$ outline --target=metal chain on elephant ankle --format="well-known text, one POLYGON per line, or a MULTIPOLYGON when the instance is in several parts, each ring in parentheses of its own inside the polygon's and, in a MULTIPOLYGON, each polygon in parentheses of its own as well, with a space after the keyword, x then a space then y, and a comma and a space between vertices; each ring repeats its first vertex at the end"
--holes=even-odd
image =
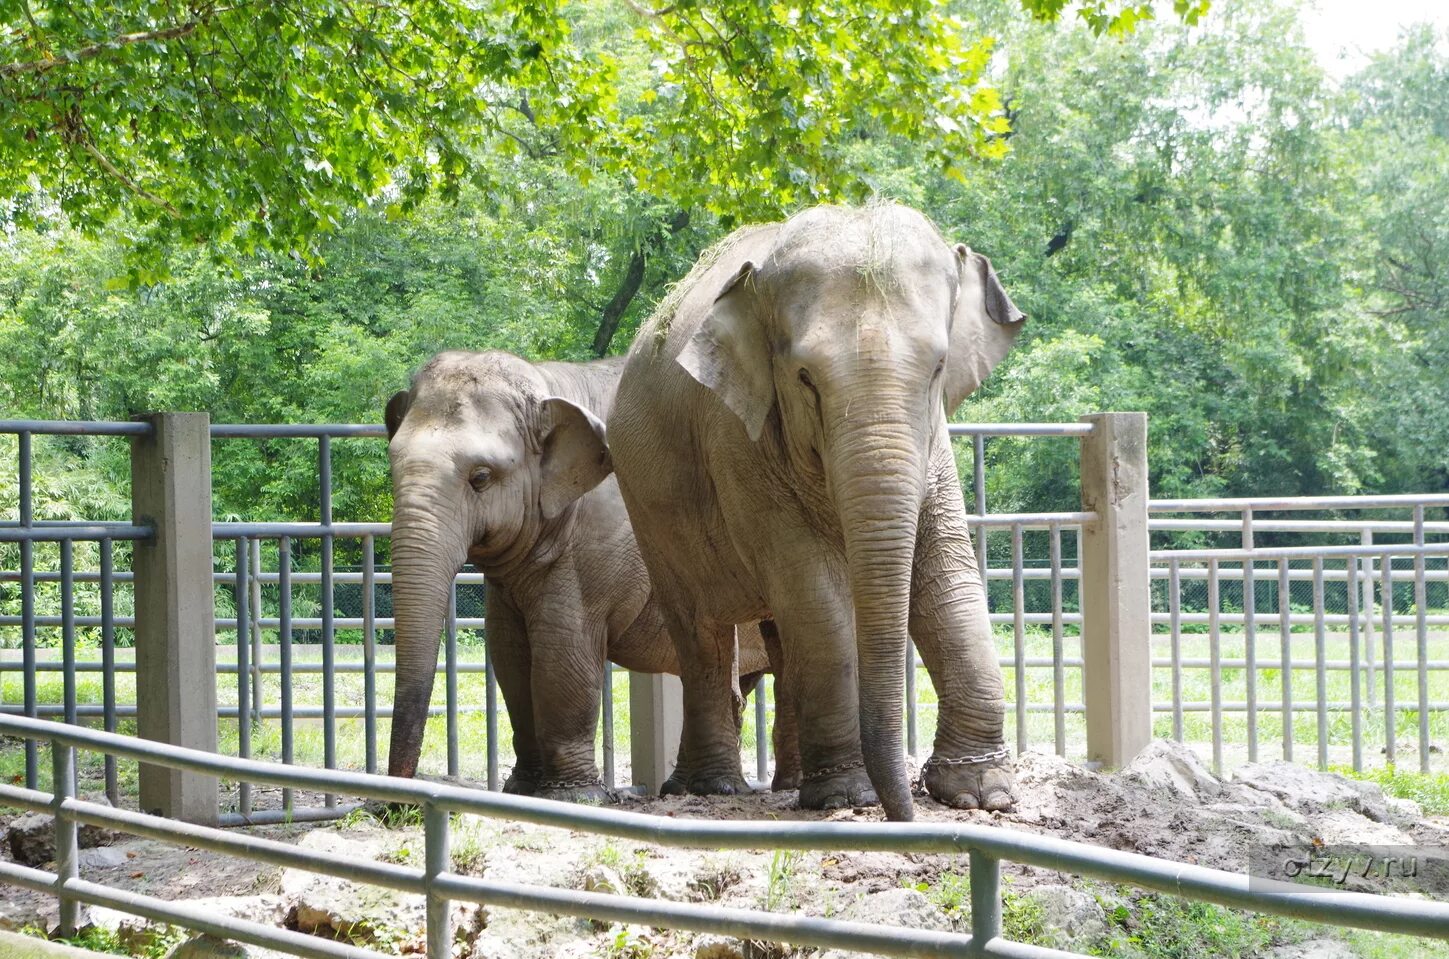
POLYGON ((575 780, 550 779, 538 781, 535 785, 535 790, 552 789, 567 789, 584 788, 597 786, 608 791, 600 777, 575 780))
POLYGON ((939 758, 934 756, 928 759, 922 767, 922 773, 934 766, 954 766, 984 764, 1007 758, 1010 754, 1005 744, 988 753, 951 758, 939 758))
POLYGON ((861 768, 865 765, 863 760, 852 760, 806 773, 802 777, 802 783, 814 781, 854 769, 861 768))

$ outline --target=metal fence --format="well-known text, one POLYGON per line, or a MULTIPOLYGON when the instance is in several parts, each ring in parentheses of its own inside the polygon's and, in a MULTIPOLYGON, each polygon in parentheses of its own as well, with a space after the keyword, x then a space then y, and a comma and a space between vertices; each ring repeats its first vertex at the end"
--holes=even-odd
POLYGON ((1155 514, 1231 513, 1236 519, 1163 519, 1152 523, 1156 530, 1215 534, 1238 541, 1233 547, 1160 549, 1152 554, 1156 628, 1153 668, 1170 674, 1171 698, 1154 709, 1171 714, 1171 736, 1189 740, 1186 715, 1207 712, 1214 766, 1221 769, 1225 760, 1225 716, 1241 714, 1241 758, 1257 761, 1264 724, 1271 725, 1284 759, 1295 759, 1295 742, 1312 737, 1320 767, 1336 762, 1362 769, 1376 754, 1388 763, 1398 762, 1401 735, 1412 739, 1420 770, 1430 771, 1433 732, 1449 709, 1449 701, 1432 696, 1434 682, 1449 665, 1440 649, 1445 639, 1430 629, 1449 624, 1449 522, 1429 522, 1428 511, 1449 508, 1449 494, 1154 501, 1155 514), (1408 520, 1371 518, 1301 518, 1306 511, 1409 513, 1408 520), (1206 701, 1190 696, 1188 685, 1208 693, 1206 701), (1260 640, 1273 649, 1260 657, 1260 640), (1263 520, 1262 513, 1289 514, 1263 520), (1311 689, 1299 678, 1311 675, 1311 689))
MULTIPOLYGON (((967 499, 1007 680, 1008 730, 1018 750, 1046 747, 1076 759, 1094 758, 1088 712, 1119 719, 1142 703, 1155 732, 1210 750, 1217 766, 1258 758, 1261 739, 1277 739, 1290 760, 1296 744, 1314 743, 1319 764, 1395 762, 1406 737, 1424 769, 1449 703, 1435 683, 1449 664, 1431 629, 1449 624, 1449 525, 1430 516, 1449 505, 1449 495, 1147 502, 1145 470, 1139 481, 1144 526, 1162 549, 1132 554, 1086 542, 1098 512, 990 513, 986 499, 986 443, 1003 436, 1101 445, 1110 438, 1098 423, 952 425, 952 435, 971 444, 967 499), (1090 577, 1145 581, 1142 636, 1100 608, 1094 633, 1083 571, 1090 577), (1130 643, 1141 671, 1083 683, 1093 633, 1108 644, 1130 643), (1338 513, 1397 510, 1411 518, 1342 519, 1338 513), (1271 631, 1277 655, 1258 655, 1271 631), (1205 511, 1233 514, 1233 519, 1199 517, 1205 511), (1301 514, 1334 510, 1334 519, 1301 514)), ((338 522, 332 512, 333 441, 377 443, 381 426, 214 425, 206 427, 207 442, 286 440, 315 444, 318 497, 315 523, 211 522, 205 602, 214 609, 216 687, 211 690, 212 748, 322 766, 377 770, 379 728, 388 718, 391 619, 386 524, 338 522)), ((132 545, 153 539, 153 524, 38 521, 31 502, 32 436, 50 434, 155 438, 154 423, 68 423, 13 421, 0 426, 18 439, 18 521, 0 525, 0 543, 18 546, 18 568, 0 570, 0 589, 16 586, 0 628, 20 631, 19 659, 0 659, 0 679, 20 674, 20 702, 0 702, 0 713, 99 722, 109 732, 136 716, 143 683, 126 695, 138 662, 123 649, 137 622, 132 545), (95 659, 77 650, 77 632, 97 633, 95 659), (39 679, 60 674, 59 694, 41 697, 39 679), (45 549, 51 565, 37 569, 36 549, 45 549), (59 632, 59 644, 41 642, 44 632, 59 632)), ((433 769, 498 787, 512 751, 485 645, 481 575, 460 574, 441 654, 440 729, 430 737, 433 769)), ((613 681, 604 685, 600 750, 606 782, 615 785, 622 736, 636 742, 659 733, 640 724, 642 712, 615 703, 613 681)), ((906 747, 918 761, 928 752, 935 721, 935 693, 911 649, 907 679, 906 747)), ((278 808, 259 808, 250 783, 242 782, 225 799, 224 823, 329 817, 341 811, 331 794, 318 809, 298 809, 288 788, 278 808)), ((769 778, 769 683, 762 679, 745 733, 757 780, 769 778)), ((1083 494, 1110 481, 1082 460, 1083 494)), ((107 796, 121 801, 116 762, 106 758, 107 796)), ((39 784, 40 756, 27 747, 27 787, 39 784)), ((624 783, 646 781, 635 761, 624 783)), ((144 455, 132 463, 143 478, 149 468, 144 455)))
POLYGON ((79 877, 78 824, 95 824, 162 841, 426 896, 426 955, 431 959, 452 955, 451 901, 458 901, 763 940, 908 957, 990 956, 1014 959, 1046 959, 1077 954, 1011 941, 1003 935, 1000 863, 1009 861, 1254 911, 1343 926, 1449 940, 1449 903, 1349 892, 1304 891, 1301 887, 996 827, 957 823, 852 823, 677 820, 355 773, 281 766, 177 748, 41 720, 0 716, 0 733, 51 744, 54 787, 52 793, 0 784, 0 802, 55 816, 56 872, 0 862, 0 880, 59 897, 59 933, 69 936, 80 926, 82 904, 97 905, 219 936, 304 956, 381 959, 378 953, 91 882, 79 877), (456 813, 520 821, 672 847, 965 854, 970 864, 971 934, 967 935, 480 879, 452 871, 449 816, 456 813), (231 777, 293 789, 339 790, 363 798, 421 806, 425 834, 423 869, 296 848, 293 844, 117 809, 77 798, 75 773, 77 749, 104 752, 198 774, 231 777))

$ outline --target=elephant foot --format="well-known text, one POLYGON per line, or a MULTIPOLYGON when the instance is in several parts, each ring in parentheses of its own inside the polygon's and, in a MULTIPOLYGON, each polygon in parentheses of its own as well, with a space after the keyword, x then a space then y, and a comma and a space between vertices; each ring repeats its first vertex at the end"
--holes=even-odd
POLYGON ((792 769, 782 769, 778 766, 771 782, 771 790, 776 792, 792 790, 800 788, 802 780, 802 773, 798 768, 792 769))
POLYGON ((515 767, 505 781, 503 785, 503 792, 509 794, 529 796, 535 795, 538 787, 538 782, 541 777, 537 769, 527 769, 520 767, 515 767))
POLYGON ((660 796, 681 795, 748 795, 754 791, 740 774, 681 776, 677 772, 661 786, 660 796))
POLYGON ((805 774, 801 777, 799 807, 803 809, 829 810, 859 806, 877 805, 879 801, 861 761, 855 761, 805 774))
POLYGON ((1012 762, 1004 746, 996 750, 979 755, 956 758, 938 758, 934 756, 923 766, 922 781, 929 795, 946 805, 959 809, 980 809, 988 811, 1008 811, 1015 805, 1012 762))
POLYGON ((607 787, 599 779, 570 781, 552 780, 545 780, 538 783, 533 794, 537 798, 590 805, 612 805, 618 802, 618 794, 607 787))

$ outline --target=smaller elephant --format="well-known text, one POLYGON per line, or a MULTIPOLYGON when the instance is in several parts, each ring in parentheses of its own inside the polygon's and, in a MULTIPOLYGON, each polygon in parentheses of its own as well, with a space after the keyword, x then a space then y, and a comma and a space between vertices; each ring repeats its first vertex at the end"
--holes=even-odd
MULTIPOLYGON (((531 363, 505 352, 445 352, 433 357, 385 408, 394 493, 392 552, 397 671, 388 773, 408 777, 416 772, 452 579, 466 561, 484 572, 488 589, 487 642, 512 724, 517 760, 504 790, 556 799, 597 802, 610 799, 595 763, 594 745, 606 659, 634 671, 679 673, 678 662, 616 484, 602 420, 611 409, 623 358, 584 363, 531 363)), ((779 661, 773 624, 741 626, 737 638, 742 686, 779 661)), ((777 699, 775 734, 778 787, 798 782, 799 760, 793 732, 794 707, 777 699)))

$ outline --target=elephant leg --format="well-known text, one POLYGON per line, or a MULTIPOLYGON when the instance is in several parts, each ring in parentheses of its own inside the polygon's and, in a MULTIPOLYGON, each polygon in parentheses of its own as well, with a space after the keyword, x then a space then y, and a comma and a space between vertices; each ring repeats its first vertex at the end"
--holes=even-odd
POLYGON ((543 774, 543 760, 536 735, 531 677, 532 664, 530 650, 522 616, 498 587, 489 590, 486 624, 486 639, 496 678, 503 696, 513 731, 515 764, 504 784, 504 792, 531 796, 543 774))
POLYGON ((661 794, 733 795, 752 792, 741 771, 739 736, 739 722, 743 701, 738 688, 737 668, 738 654, 733 624, 697 622, 688 614, 666 609, 666 621, 678 652, 684 696, 684 720, 678 762, 669 779, 661 786, 661 794))
POLYGON ((777 626, 773 621, 766 620, 759 623, 772 673, 775 677, 774 721, 772 731, 772 746, 775 759, 775 769, 771 787, 775 792, 799 788, 801 781, 801 764, 796 704, 790 684, 786 680, 783 651, 777 626))
POLYGON ((556 595, 556 605, 528 622, 534 723, 538 748, 542 758, 542 773, 534 795, 555 800, 597 803, 612 802, 617 798, 603 785, 595 759, 595 743, 605 669, 606 640, 601 625, 583 625, 581 616, 567 614, 567 595, 556 595))
POLYGON ((810 810, 873 804, 878 801, 863 763, 859 719, 859 692, 853 609, 844 575, 836 575, 814 555, 804 555, 797 542, 772 544, 782 560, 766 588, 783 655, 784 683, 795 703, 801 775, 799 805, 810 810))
POLYGON ((939 699, 939 717, 933 753, 923 771, 924 786, 933 797, 955 808, 997 810, 1010 808, 1014 802, 1011 762, 1003 744, 1004 686, 989 623, 985 592, 970 539, 958 477, 944 440, 938 440, 932 451, 930 483, 922 510, 914 560, 909 630, 931 677, 939 699))

